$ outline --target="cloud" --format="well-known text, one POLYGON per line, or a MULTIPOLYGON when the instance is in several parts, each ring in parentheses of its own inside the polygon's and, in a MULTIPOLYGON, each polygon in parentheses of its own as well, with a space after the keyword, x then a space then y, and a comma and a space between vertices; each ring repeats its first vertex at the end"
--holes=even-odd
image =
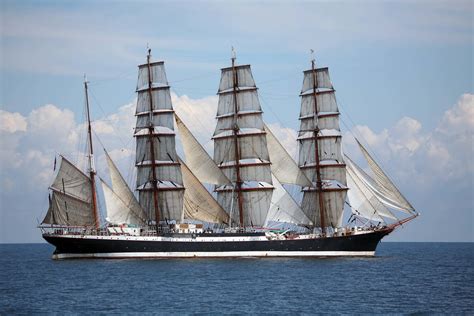
POLYGON ((22 132, 26 131, 27 126, 27 122, 25 118, 19 113, 13 113, 1 110, 0 111, 0 131, 2 132, 11 133, 22 132))
POLYGON ((211 96, 199 99, 192 99, 185 95, 179 96, 172 92, 172 102, 175 111, 188 128, 208 152, 211 153, 213 149, 213 142, 211 139, 214 132, 216 121, 215 117, 217 112, 218 98, 217 96, 211 96))
MULTIPOLYGON (((474 174, 473 158, 474 104, 474 94, 464 94, 442 117, 437 127, 431 131, 424 130, 420 121, 407 117, 402 118, 392 126, 377 132, 366 126, 356 126, 344 135, 344 151, 361 163, 362 158, 354 141, 350 136, 352 132, 362 140, 407 196, 417 207, 428 208, 431 212, 426 221, 432 220, 432 225, 410 235, 412 239, 443 239, 435 233, 451 214, 462 219, 472 212, 472 190, 474 174), (456 206, 450 213, 446 213, 445 208, 456 206)), ((47 206, 47 188, 53 177, 53 159, 59 151, 83 168, 85 164, 79 153, 86 149, 85 125, 77 121, 72 112, 49 103, 32 111, 26 116, 5 111, 0 112, 0 122, 7 122, 0 131, 0 160, 2 226, 0 240, 5 241, 15 241, 12 236, 18 238, 9 227, 25 227, 25 241, 38 240, 38 234, 32 230, 36 224, 33 219, 43 214, 47 206)), ((133 188, 135 143, 132 136, 135 123, 135 101, 118 108, 116 112, 94 120, 93 124, 97 135, 133 188)), ((214 96, 197 99, 172 94, 172 100, 176 112, 212 156, 212 142, 218 98, 214 96)), ((269 122, 270 128, 292 156, 296 158, 297 153, 296 130, 269 122)), ((107 179, 106 164, 101 150, 96 150, 97 172, 107 179)), ((465 231, 472 228, 472 213, 470 221, 464 221, 453 235, 466 239, 465 231)), ((96 142, 96 149, 101 146, 96 142)))
POLYGON ((187 68, 192 67, 209 69, 209 60, 196 62, 199 57, 227 53, 229 46, 236 45, 243 50, 266 52, 270 50, 281 53, 308 51, 308 46, 320 50, 356 42, 393 42, 469 44, 471 40, 472 7, 469 1, 454 4, 438 2, 405 3, 375 2, 361 6, 356 3, 302 2, 297 5, 293 3, 277 2, 269 6, 267 2, 253 4, 251 10, 246 2, 225 3, 221 2, 206 3, 206 10, 199 10, 200 14, 196 14, 196 9, 202 9, 202 4, 178 3, 155 3, 141 4, 123 3, 112 6, 100 3, 70 6, 33 5, 3 5, 1 34, 3 59, 2 68, 53 74, 81 75, 86 69, 91 76, 107 76, 128 71, 126 66, 141 60, 147 43, 162 54, 169 55, 167 59, 177 67, 187 68), (193 59, 183 55, 184 49, 194 51, 193 59), (175 23, 174 18, 179 14, 183 23, 175 23), (152 30, 163 30, 158 37, 152 30))
MULTIPOLYGON (((474 170, 472 157, 474 153, 474 94, 464 94, 453 107, 446 111, 437 127, 432 131, 424 131, 420 122, 415 119, 407 117, 402 118, 391 128, 385 129, 378 133, 374 132, 366 126, 355 126, 352 132, 367 144, 370 150, 376 153, 388 166, 396 177, 405 182, 409 181, 421 184, 432 183, 437 176, 444 181, 457 181, 468 178, 465 173, 473 175, 474 170)), ((355 145, 348 132, 346 133, 345 146, 349 152, 357 152, 355 145)))

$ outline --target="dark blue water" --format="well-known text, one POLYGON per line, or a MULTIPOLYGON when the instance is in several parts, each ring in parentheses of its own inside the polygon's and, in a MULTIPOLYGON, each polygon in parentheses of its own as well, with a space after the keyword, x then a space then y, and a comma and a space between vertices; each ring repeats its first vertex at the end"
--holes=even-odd
POLYGON ((357 259, 352 258, 314 259, 235 259, 129 260, 82 260, 54 261, 50 259, 53 248, 44 244, 0 245, 0 314, 21 313, 55 313, 59 314, 80 313, 90 313, 207 314, 334 314, 401 313, 406 314, 443 313, 474 314, 474 243, 381 243, 376 258, 357 259))

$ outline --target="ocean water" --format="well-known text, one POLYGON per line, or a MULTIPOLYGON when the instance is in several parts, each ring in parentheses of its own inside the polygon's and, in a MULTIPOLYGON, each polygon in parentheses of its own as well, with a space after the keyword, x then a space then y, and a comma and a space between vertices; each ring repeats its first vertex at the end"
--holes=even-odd
POLYGON ((52 261, 50 257, 54 248, 46 244, 30 244, 0 245, 0 315, 40 313, 71 314, 227 314, 371 314, 375 313, 418 314, 446 313, 455 314, 474 314, 474 243, 381 243, 375 258, 278 259, 236 259, 90 260, 52 261))

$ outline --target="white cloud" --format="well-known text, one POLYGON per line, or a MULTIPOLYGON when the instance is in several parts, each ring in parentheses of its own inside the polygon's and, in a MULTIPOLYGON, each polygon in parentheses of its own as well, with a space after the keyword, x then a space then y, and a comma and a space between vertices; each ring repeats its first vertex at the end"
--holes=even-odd
MULTIPOLYGON (((420 122, 412 118, 406 117, 402 118, 391 128, 385 129, 378 133, 374 132, 367 126, 356 126, 352 132, 357 136, 361 135, 361 139, 380 159, 401 182, 415 182, 421 184, 433 183, 440 180, 445 181, 451 181, 469 178, 467 175, 473 176, 474 168, 472 158, 474 154, 474 94, 464 94, 454 106, 445 112, 438 126, 432 131, 424 131, 420 122)), ((355 142, 351 140, 349 133, 346 133, 345 144, 346 152, 354 153, 358 156, 355 142)))
POLYGON ((13 113, 2 110, 0 110, 0 131, 3 132, 9 133, 22 132, 26 131, 27 126, 27 122, 25 118, 19 113, 13 113))
MULTIPOLYGON (((352 132, 357 135, 362 135, 370 150, 376 153, 376 158, 394 178, 404 192, 411 194, 429 195, 435 198, 441 196, 446 190, 440 183, 449 185, 449 190, 460 188, 472 188, 472 180, 474 176, 473 150, 474 120, 473 116, 474 98, 473 94, 465 94, 459 99, 458 103, 445 112, 438 126, 432 131, 426 131, 418 120, 407 117, 402 118, 393 126, 376 133, 367 126, 356 126, 352 132)), ((0 131, 0 172, 3 203, 13 203, 2 206, 2 212, 15 212, 15 195, 19 192, 24 196, 29 196, 26 216, 35 217, 47 206, 46 192, 53 175, 53 160, 56 153, 61 152, 74 161, 80 161, 78 153, 85 148, 85 133, 84 124, 79 124, 71 111, 62 109, 54 105, 48 104, 35 109, 28 116, 4 111, 0 112, 0 119, 16 123, 0 131)), ((119 108, 117 112, 94 121, 94 126, 100 130, 96 132, 131 185, 134 169, 134 152, 133 127, 135 123, 134 110, 134 101, 119 108)), ((218 98, 214 96, 198 99, 171 94, 175 110, 209 152, 213 153, 211 137, 215 126, 215 116, 218 98)), ((270 128, 292 156, 296 158, 297 146, 295 129, 283 127, 277 123, 269 123, 270 128)), ((345 152, 355 156, 357 161, 361 158, 355 143, 350 137, 344 137, 345 152)), ((448 204, 456 205, 470 203, 455 195, 445 195, 443 201, 448 204)), ((97 149, 96 154, 99 174, 106 174, 103 153, 97 149)), ((21 225, 21 222, 9 224, 21 225)))
POLYGON ((353 42, 370 41, 400 42, 471 43, 471 31, 472 7, 469 1, 463 2, 457 1, 455 6, 449 3, 425 2, 418 3, 374 2, 361 6, 356 3, 302 2, 298 4, 279 2, 270 6, 266 3, 253 3, 251 10, 246 2, 223 3, 219 2, 207 3, 205 11, 200 4, 149 3, 145 6, 139 3, 134 5, 126 4, 126 11, 121 5, 111 6, 99 3, 71 8, 54 6, 35 6, 34 11, 26 7, 4 5, 2 12, 2 38, 3 68, 44 73, 81 75, 85 69, 91 76, 107 76, 128 71, 125 65, 133 64, 142 59, 147 42, 157 51, 174 57, 168 58, 175 66, 184 68, 209 66, 209 61, 190 62, 188 57, 182 55, 182 49, 194 51, 194 61, 200 53, 213 53, 227 51, 230 45, 237 45, 243 50, 267 52, 271 49, 278 52, 303 52, 312 47, 319 51, 330 47, 339 49, 341 45, 353 42), (179 14, 183 23, 174 23, 173 18, 179 14), (151 30, 163 30, 158 36, 151 30), (113 15, 113 19, 103 17, 113 15), (201 14, 195 14, 197 8, 201 14), (128 14, 133 9, 134 15, 128 14))
POLYGON ((463 94, 457 104, 453 108, 446 111, 437 130, 438 131, 444 134, 448 134, 453 135, 458 134, 463 134, 467 132, 472 132, 474 129, 474 94, 463 94))

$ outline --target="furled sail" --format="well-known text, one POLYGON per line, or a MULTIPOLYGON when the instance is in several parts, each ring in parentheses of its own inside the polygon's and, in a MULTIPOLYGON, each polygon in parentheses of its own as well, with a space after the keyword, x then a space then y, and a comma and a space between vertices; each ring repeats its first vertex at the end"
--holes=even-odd
POLYGON ((139 66, 137 89, 138 96, 136 112, 137 120, 135 132, 136 144, 137 189, 139 193, 139 202, 148 219, 156 220, 157 207, 160 220, 179 220, 182 216, 184 190, 181 170, 175 148, 175 140, 173 110, 171 101, 170 90, 165 73, 164 62, 150 62, 150 55, 148 55, 148 63, 139 66), (155 197, 158 203, 155 207, 155 197))
POLYGON ((339 126, 339 113, 333 87, 330 81, 328 68, 314 68, 314 61, 312 69, 304 71, 304 77, 301 95, 300 127, 298 140, 299 144, 299 167, 313 183, 312 187, 303 187, 302 209, 318 228, 323 226, 322 219, 325 227, 341 227, 345 197, 347 192, 345 166, 341 147, 342 137, 339 126))
POLYGON ((142 225, 147 223, 147 216, 142 209, 133 193, 112 160, 108 153, 104 150, 107 163, 112 184, 112 190, 104 183, 103 184, 105 199, 106 199, 108 221, 116 224, 120 224, 122 223, 142 225), (114 210, 108 205, 113 206, 114 204, 118 205, 116 210, 114 210), (106 190, 110 191, 110 195, 105 193, 106 190), (116 198, 120 199, 120 202, 115 202, 116 198), (109 202, 107 201, 107 197, 109 197, 109 202), (114 211, 114 215, 110 214, 114 211), (105 184, 106 188, 104 188, 105 184))
POLYGON ((223 223, 227 224, 229 221, 229 216, 193 173, 184 162, 180 160, 184 184, 186 188, 184 196, 184 218, 198 220, 213 223, 223 223))
POLYGON ((384 221, 383 217, 396 220, 397 219, 378 198, 367 184, 366 175, 362 173, 360 168, 348 157, 346 157, 347 182, 349 187, 348 196, 349 201, 353 214, 374 221, 380 222, 384 221))
POLYGON ((361 143, 356 139, 360 149, 368 163, 369 166, 374 176, 373 179, 375 183, 372 185, 374 189, 381 199, 381 200, 390 205, 406 213, 410 214, 414 214, 416 213, 413 207, 401 193, 380 167, 370 155, 367 150, 363 147, 361 143))
POLYGON ((202 146, 196 139, 179 117, 175 114, 176 121, 181 140, 183 147, 187 165, 193 172, 193 173, 200 182, 221 185, 230 184, 230 181, 219 168, 202 146))
POLYGON ((266 134, 262 118, 262 111, 259 101, 256 87, 251 70, 250 65, 233 66, 223 69, 218 93, 219 99, 217 113, 217 125, 213 136, 214 144, 214 161, 233 184, 216 188, 218 201, 228 213, 232 213, 232 223, 239 223, 241 212, 244 226, 260 226, 264 225, 270 205, 273 188, 270 167, 270 160, 267 145, 266 134))
POLYGON ((272 175, 272 179, 273 185, 275 189, 273 192, 270 209, 267 215, 267 218, 265 223, 265 227, 271 226, 273 222, 285 223, 289 223, 299 225, 313 225, 312 221, 307 217, 298 204, 290 195, 282 185, 275 175, 272 175))
POLYGON ((311 182, 306 176, 298 167, 298 166, 291 156, 288 153, 271 131, 269 127, 265 125, 266 137, 269 154, 272 162, 271 167, 272 174, 274 174, 282 183, 298 185, 304 187, 308 187, 313 186, 311 182))
POLYGON ((46 224, 76 226, 92 226, 95 224, 92 207, 92 188, 90 178, 81 171, 65 158, 61 157, 61 164, 57 175, 51 186, 52 194, 50 198, 48 211, 42 223, 46 224))

